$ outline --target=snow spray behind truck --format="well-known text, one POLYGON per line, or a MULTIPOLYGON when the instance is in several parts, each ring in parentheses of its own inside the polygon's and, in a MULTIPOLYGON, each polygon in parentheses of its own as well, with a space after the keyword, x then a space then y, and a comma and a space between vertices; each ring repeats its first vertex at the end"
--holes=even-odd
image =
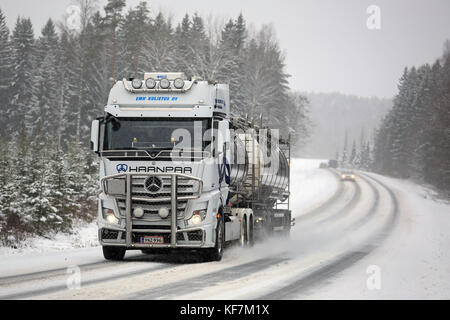
POLYGON ((237 241, 243 246, 251 246, 256 239, 275 233, 289 234, 292 222, 289 204, 289 177, 290 147, 289 138, 281 140, 277 130, 272 130, 253 124, 245 118, 230 116, 229 86, 194 77, 187 79, 183 73, 146 73, 143 79, 126 79, 116 82, 110 92, 104 115, 92 122, 91 147, 100 157, 100 180, 101 190, 98 203, 99 240, 103 248, 104 257, 109 260, 122 260, 126 250, 139 249, 147 253, 156 252, 165 249, 187 249, 200 250, 209 260, 221 260, 225 244, 237 241))

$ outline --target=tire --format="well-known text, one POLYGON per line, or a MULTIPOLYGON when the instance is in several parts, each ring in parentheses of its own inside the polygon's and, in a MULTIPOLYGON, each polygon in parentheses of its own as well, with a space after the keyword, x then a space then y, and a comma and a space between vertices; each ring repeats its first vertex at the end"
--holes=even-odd
POLYGON ((248 226, 248 239, 247 237, 248 245, 249 247, 253 247, 254 243, 254 227, 253 216, 250 216, 248 226))
POLYGON ((216 229, 216 236, 215 247, 206 249, 206 259, 209 261, 219 261, 222 259, 224 247, 225 239, 225 232, 224 228, 223 215, 218 221, 218 225, 216 229))
POLYGON ((125 255, 126 249, 121 247, 107 246, 102 246, 104 258, 107 260, 118 261, 124 260, 123 259, 125 255))
POLYGON ((240 240, 239 240, 241 248, 242 247, 246 247, 248 244, 248 231, 247 216, 244 216, 242 221, 241 232, 240 240))

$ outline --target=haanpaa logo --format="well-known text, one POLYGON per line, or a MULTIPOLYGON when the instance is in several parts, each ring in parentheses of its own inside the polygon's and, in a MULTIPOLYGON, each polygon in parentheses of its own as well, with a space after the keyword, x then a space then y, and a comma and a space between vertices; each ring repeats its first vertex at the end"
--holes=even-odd
POLYGON ((193 169, 190 167, 175 167, 169 166, 165 167, 145 166, 129 166, 126 164, 117 164, 116 167, 118 173, 128 173, 126 172, 133 173, 175 173, 188 174, 192 174, 193 169))
POLYGON ((128 165, 126 164, 118 164, 116 167, 116 168, 118 172, 118 173, 127 172, 128 170, 128 165))

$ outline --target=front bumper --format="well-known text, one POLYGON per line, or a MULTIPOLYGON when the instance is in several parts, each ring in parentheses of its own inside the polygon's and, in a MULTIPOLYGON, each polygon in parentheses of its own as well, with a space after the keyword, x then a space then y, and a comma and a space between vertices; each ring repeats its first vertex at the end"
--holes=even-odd
POLYGON ((127 245, 126 238, 126 229, 116 229, 102 228, 98 230, 99 234, 100 244, 104 246, 119 246, 126 247, 129 249, 162 248, 200 248, 205 246, 207 232, 204 227, 197 227, 195 228, 183 229, 177 230, 175 234, 176 240, 175 245, 172 244, 172 233, 166 230, 148 229, 144 230, 140 229, 132 229, 131 243, 127 245), (140 242, 141 237, 145 236, 156 236, 164 238, 164 244, 144 244, 140 242))

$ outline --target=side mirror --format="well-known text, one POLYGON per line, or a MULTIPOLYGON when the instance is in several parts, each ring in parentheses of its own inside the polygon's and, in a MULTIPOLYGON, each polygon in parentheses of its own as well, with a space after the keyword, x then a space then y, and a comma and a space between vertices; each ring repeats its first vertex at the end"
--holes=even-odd
POLYGON ((100 121, 98 120, 94 120, 92 121, 91 130, 91 140, 90 142, 91 148, 94 152, 98 153, 99 151, 99 135, 100 121))

